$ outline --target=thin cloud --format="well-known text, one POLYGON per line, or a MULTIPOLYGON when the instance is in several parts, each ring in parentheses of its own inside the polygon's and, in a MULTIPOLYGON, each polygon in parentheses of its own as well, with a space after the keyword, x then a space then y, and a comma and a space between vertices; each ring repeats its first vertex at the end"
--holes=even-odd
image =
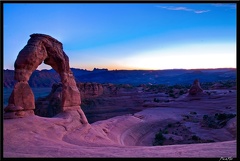
POLYGON ((219 7, 228 7, 226 8, 236 9, 236 5, 232 4, 227 4, 219 3, 215 3, 217 4, 212 4, 212 6, 219 7))
POLYGON ((176 7, 168 6, 170 7, 163 6, 159 6, 157 7, 163 8, 169 10, 180 10, 187 11, 191 11, 193 10, 185 7, 176 7))
POLYGON ((225 5, 221 3, 217 3, 215 4, 211 4, 216 7, 221 7, 225 5))
POLYGON ((180 7, 166 6, 157 6, 157 7, 169 10, 182 11, 188 11, 193 12, 199 14, 211 11, 209 10, 197 10, 185 7, 180 7))
POLYGON ((202 13, 209 12, 211 10, 194 10, 195 13, 202 13))

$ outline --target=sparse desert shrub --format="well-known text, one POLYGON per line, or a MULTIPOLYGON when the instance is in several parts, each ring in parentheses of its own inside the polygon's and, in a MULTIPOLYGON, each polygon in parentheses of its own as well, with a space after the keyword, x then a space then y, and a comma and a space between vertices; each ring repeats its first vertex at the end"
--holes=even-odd
POLYGON ((213 128, 218 129, 224 127, 228 121, 232 118, 233 118, 237 115, 235 114, 231 114, 219 113, 215 113, 215 115, 214 116, 204 117, 203 118, 202 124, 205 126, 210 127, 208 128, 213 128))
POLYGON ((208 118, 208 115, 203 115, 203 118, 204 120, 208 118))
POLYGON ((161 101, 157 98, 153 98, 155 99, 152 101, 159 103, 161 101))
POLYGON ((210 96, 211 94, 208 90, 206 93, 210 96))
POLYGON ((201 138, 197 137, 199 136, 193 135, 192 138, 192 140, 199 141, 197 140, 201 140, 201 138))
POLYGON ((170 89, 168 93, 173 93, 174 92, 173 89, 170 89))
POLYGON ((172 92, 171 94, 170 92, 169 97, 171 97, 175 98, 175 96, 172 92))
POLYGON ((207 142, 216 142, 213 140, 207 140, 207 142))
POLYGON ((218 114, 216 117, 217 120, 223 120, 227 118, 227 115, 225 114, 218 114))
POLYGON ((198 113, 194 112, 190 112, 190 114, 196 115, 198 113))
POLYGON ((159 132, 159 133, 155 135, 155 138, 158 140, 164 140, 165 138, 162 134, 162 132, 159 132))
POLYGON ((153 144, 154 146, 159 145, 163 145, 164 140, 166 140, 166 139, 163 135, 160 129, 159 133, 156 134, 155 137, 153 144))
POLYGON ((182 85, 177 84, 173 86, 173 88, 178 89, 184 88, 183 87, 183 85, 182 85))
POLYGON ((187 118, 185 119, 189 119, 189 116, 188 115, 184 116, 187 118))
POLYGON ((168 134, 168 130, 164 130, 163 133, 164 134, 168 134))
POLYGON ((217 120, 224 120, 230 118, 232 118, 236 116, 236 114, 228 114, 222 113, 224 114, 219 114, 217 115, 215 114, 217 120))
POLYGON ((200 122, 196 119, 195 118, 192 122, 196 123, 200 122))
POLYGON ((222 82, 222 85, 228 88, 232 87, 232 86, 231 82, 227 81, 228 82, 222 82))
POLYGON ((179 95, 183 95, 184 93, 183 89, 182 91, 181 89, 179 92, 179 95))

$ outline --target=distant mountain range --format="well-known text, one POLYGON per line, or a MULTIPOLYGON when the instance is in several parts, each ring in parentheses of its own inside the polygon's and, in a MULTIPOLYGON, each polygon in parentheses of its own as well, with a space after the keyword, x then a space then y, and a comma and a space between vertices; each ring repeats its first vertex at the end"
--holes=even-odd
MULTIPOLYGON (((96 68, 92 71, 81 69, 71 68, 72 71, 75 77, 76 82, 92 82, 101 83, 124 84, 138 85, 143 84, 163 84, 167 85, 184 84, 192 84, 195 79, 199 79, 200 83, 205 82, 214 82, 232 80, 236 80, 236 68, 203 69, 194 69, 190 70, 182 69, 158 70, 116 70, 100 69, 96 68)), ((29 83, 30 87, 51 87, 55 83, 60 82, 60 76, 55 70, 51 69, 49 70, 43 70, 39 71, 39 70, 34 71, 30 78, 29 83)), ((8 70, 4 70, 3 77, 3 86, 6 88, 12 88, 15 82, 14 79, 14 70, 10 70, 6 69, 8 70)))

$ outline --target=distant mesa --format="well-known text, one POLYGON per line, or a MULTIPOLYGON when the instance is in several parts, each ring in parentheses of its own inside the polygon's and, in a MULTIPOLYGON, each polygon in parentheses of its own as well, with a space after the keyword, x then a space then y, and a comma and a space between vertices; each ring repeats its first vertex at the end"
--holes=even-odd
POLYGON ((94 67, 93 72, 104 72, 109 70, 106 68, 101 69, 97 68, 95 68, 94 67))
MULTIPOLYGON (((211 69, 213 70, 207 69, 202 69, 200 73, 191 72, 194 70, 158 70, 154 71, 134 70, 119 70, 117 71, 104 69, 100 69, 96 68, 91 71, 84 69, 71 68, 76 82, 95 82, 103 84, 109 83, 116 84, 130 84, 136 86, 142 84, 162 84, 169 85, 182 84, 187 85, 192 84, 193 80, 192 78, 198 78, 202 84, 207 83, 212 83, 221 81, 224 86, 228 84, 225 82, 232 82, 232 83, 236 82, 236 69, 211 69)), ((32 74, 28 82, 30 87, 35 88, 51 88, 53 84, 61 81, 58 73, 53 69, 49 70, 35 70, 32 74)), ((14 79, 14 70, 4 70, 3 73, 4 74, 3 81, 3 88, 13 88, 16 82, 14 79)), ((201 86, 204 88, 204 85, 201 86)))
POLYGON ((8 102, 8 106, 4 110, 5 112, 4 117, 5 119, 10 118, 15 118, 24 117, 30 115, 34 115, 35 104, 34 95, 28 83, 29 79, 32 74, 43 61, 46 64, 51 66, 60 76, 62 85, 62 94, 61 111, 76 110, 80 115, 83 123, 88 123, 84 113, 83 112, 80 107, 81 102, 80 93, 77 88, 75 80, 72 72, 69 66, 69 59, 63 50, 62 43, 57 40, 49 35, 41 34, 31 34, 26 46, 20 51, 15 62, 14 67, 15 69, 14 74, 14 78, 17 82, 15 83, 14 88, 12 92, 8 102), (16 108, 12 107, 15 106, 16 108))

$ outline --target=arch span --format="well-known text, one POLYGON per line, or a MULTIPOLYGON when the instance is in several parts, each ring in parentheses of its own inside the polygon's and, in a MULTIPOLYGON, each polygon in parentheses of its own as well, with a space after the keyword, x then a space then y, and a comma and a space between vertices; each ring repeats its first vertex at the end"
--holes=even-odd
POLYGON ((8 102, 8 106, 4 109, 7 114, 9 118, 22 117, 34 114, 35 104, 34 95, 28 83, 28 81, 31 75, 43 61, 46 64, 51 66, 60 76, 63 87, 62 96, 62 107, 61 111, 74 110, 78 110, 81 116, 85 123, 87 122, 85 115, 81 109, 80 105, 81 103, 80 93, 78 89, 72 72, 69 65, 69 59, 63 50, 63 46, 61 42, 52 37, 48 35, 42 34, 31 34, 26 46, 20 51, 14 64, 15 72, 14 78, 17 82, 15 85, 8 102))

